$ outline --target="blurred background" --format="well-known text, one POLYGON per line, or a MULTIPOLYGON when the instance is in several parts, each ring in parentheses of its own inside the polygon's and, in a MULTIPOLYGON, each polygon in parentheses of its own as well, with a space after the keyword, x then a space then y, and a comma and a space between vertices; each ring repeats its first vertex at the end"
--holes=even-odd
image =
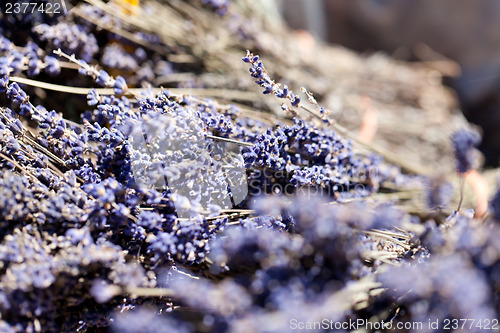
POLYGON ((461 110, 469 121, 480 126, 483 133, 483 141, 480 147, 485 156, 485 166, 499 166, 500 152, 500 2, 495 0, 444 0, 438 1, 426 0, 276 0, 279 8, 287 22, 293 29, 306 31, 325 42, 337 44, 365 54, 369 54, 381 51, 399 60, 429 62, 442 74, 444 84, 456 90, 461 110))

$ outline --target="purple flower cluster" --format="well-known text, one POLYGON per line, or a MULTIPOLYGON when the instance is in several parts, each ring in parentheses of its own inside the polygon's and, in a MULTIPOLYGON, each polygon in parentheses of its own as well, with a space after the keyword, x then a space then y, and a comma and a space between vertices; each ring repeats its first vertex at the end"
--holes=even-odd
POLYGON ((283 183, 278 186, 279 192, 290 194, 290 190, 302 187, 310 187, 319 188, 323 193, 339 198, 339 195, 349 196, 353 195, 362 196, 377 190, 383 181, 391 181, 390 176, 383 173, 384 167, 377 158, 356 156, 352 150, 352 143, 331 130, 326 128, 320 129, 310 123, 294 118, 294 124, 267 130, 261 135, 250 134, 245 127, 238 137, 244 137, 255 145, 252 147, 243 149, 243 157, 248 168, 266 168, 270 171, 258 172, 259 177, 253 177, 253 184, 267 183, 266 179, 260 179, 262 175, 269 175, 290 185, 285 188, 283 183))
POLYGON ((5 44, 4 51, 0 51, 0 89, 6 88, 8 81, 8 76, 12 74, 18 74, 21 72, 26 71, 27 76, 38 76, 42 71, 52 76, 59 74, 61 68, 59 63, 56 58, 45 54, 34 42, 28 42, 22 52, 12 48, 11 43, 4 37, 3 43, 5 44))
POLYGON ((455 319, 460 320, 463 316, 478 321, 493 321, 498 320, 499 298, 495 290, 498 277, 498 270, 500 266, 500 253, 497 240, 500 230, 497 224, 478 224, 465 214, 453 213, 447 220, 445 224, 439 227, 427 225, 427 231, 421 236, 423 246, 430 250, 430 259, 415 262, 411 261, 405 262, 402 266, 393 268, 378 276, 384 287, 389 288, 389 292, 384 296, 388 302, 396 300, 404 311, 396 321, 421 321, 430 319, 434 320, 455 319), (458 274, 451 276, 448 273, 451 269, 458 274))
POLYGON ((120 70, 129 71, 135 71, 139 68, 137 61, 134 56, 125 51, 123 47, 119 44, 112 44, 105 47, 103 51, 103 55, 101 59, 102 64, 106 65, 108 67, 115 68, 120 70))
POLYGON ((61 22, 54 25, 40 24, 33 28, 33 30, 38 36, 40 40, 49 43, 52 49, 62 49, 65 53, 74 54, 78 57, 88 62, 92 60, 94 56, 99 50, 99 48, 95 36, 87 31, 84 26, 65 22, 61 22))

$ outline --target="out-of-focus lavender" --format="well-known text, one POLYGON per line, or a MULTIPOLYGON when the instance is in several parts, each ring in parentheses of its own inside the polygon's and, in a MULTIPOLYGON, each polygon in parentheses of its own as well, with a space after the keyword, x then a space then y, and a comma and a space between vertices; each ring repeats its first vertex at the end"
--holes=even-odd
POLYGON ((33 30, 41 41, 47 41, 52 49, 56 49, 60 48, 67 53, 74 54, 86 61, 90 61, 99 50, 96 38, 93 34, 88 32, 83 26, 76 24, 62 22, 55 25, 40 24, 33 28, 33 30))

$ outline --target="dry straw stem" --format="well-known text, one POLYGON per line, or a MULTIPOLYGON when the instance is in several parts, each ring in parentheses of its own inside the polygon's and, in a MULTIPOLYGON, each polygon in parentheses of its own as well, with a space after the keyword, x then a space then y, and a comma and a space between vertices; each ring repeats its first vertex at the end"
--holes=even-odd
POLYGON ((381 238, 389 241, 400 246, 406 250, 409 250, 411 247, 407 242, 396 239, 400 237, 395 237, 382 232, 377 231, 379 230, 376 230, 372 231, 364 231, 364 233, 372 237, 379 238, 381 238))
MULTIPOLYGON (((233 100, 244 100, 253 99, 256 97, 255 93, 238 90, 222 89, 185 88, 160 88, 145 89, 147 88, 128 88, 125 95, 138 95, 143 92, 150 90, 154 93, 159 93, 166 90, 172 94, 177 96, 190 95, 204 97, 211 97, 228 99, 233 100)), ((76 87, 54 84, 36 80, 20 77, 12 76, 8 80, 48 90, 56 91, 80 95, 87 95, 92 88, 86 87, 76 87)), ((95 88, 94 90, 101 95, 115 95, 114 88, 95 88)))

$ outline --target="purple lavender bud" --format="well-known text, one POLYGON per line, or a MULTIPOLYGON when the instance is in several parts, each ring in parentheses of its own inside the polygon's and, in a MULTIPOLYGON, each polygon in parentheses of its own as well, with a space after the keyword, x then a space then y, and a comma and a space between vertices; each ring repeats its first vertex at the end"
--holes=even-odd
POLYGON ((45 56, 44 60, 46 66, 44 70, 47 73, 50 75, 56 75, 60 73, 61 69, 59 62, 55 57, 49 56, 45 56))
POLYGON ((6 38, 2 36, 0 36, 0 52, 6 52, 11 50, 12 48, 12 43, 6 38))
POLYGON ((31 59, 35 58, 36 59, 38 58, 38 54, 40 50, 40 49, 37 44, 36 44, 31 41, 29 41, 26 45, 23 50, 25 56, 31 59))
POLYGON ((20 88, 18 84, 14 82, 7 89, 7 95, 9 99, 13 102, 18 104, 22 104, 28 101, 28 97, 26 93, 20 88))
POLYGON ((111 78, 109 74, 105 71, 104 70, 100 70, 98 78, 97 77, 96 82, 100 85, 106 87, 109 82, 111 78))
POLYGON ((275 88, 271 85, 265 85, 265 91, 264 89, 263 94, 269 94, 273 93, 273 88, 275 88))
POLYGON ((64 128, 60 126, 57 126, 52 132, 52 137, 58 139, 62 137, 64 133, 64 128))
POLYGON ((286 98, 288 95, 290 91, 287 85, 284 85, 282 92, 283 97, 281 98, 286 98))
POLYGON ((120 76, 118 76, 115 81, 114 87, 115 91, 115 94, 120 95, 124 93, 128 88, 126 82, 124 78, 120 76))
POLYGON ((16 50, 14 50, 11 52, 12 60, 9 65, 13 73, 18 73, 22 71, 22 69, 24 62, 24 55, 20 52, 16 50))
POLYGON ((88 66, 88 63, 86 61, 82 60, 80 60, 80 62, 82 66, 78 70, 79 74, 84 75, 88 75, 88 73, 86 69, 84 67, 88 66))
POLYGON ((10 123, 9 124, 8 126, 11 131, 16 135, 20 135, 23 134, 23 126, 20 120, 16 118, 15 120, 10 123))
POLYGON ((475 159, 475 147, 477 147, 481 141, 480 135, 475 132, 463 129, 456 132, 452 135, 452 143, 453 143, 456 161, 456 166, 459 173, 465 173, 472 168, 475 159))
POLYGON ((97 105, 98 104, 100 100, 100 96, 99 95, 95 89, 91 89, 87 95, 87 102, 89 106, 97 105))
POLYGON ((39 74, 41 69, 41 66, 42 64, 40 60, 36 58, 31 58, 28 63, 28 76, 35 76, 39 74))
POLYGON ((32 108, 30 104, 29 103, 25 103, 20 105, 20 110, 19 114, 22 116, 26 116, 32 113, 32 108))
POLYGON ((5 148, 7 153, 10 155, 14 154, 16 152, 20 149, 19 145, 17 141, 14 137, 10 136, 3 144, 5 148))
POLYGON ((159 230, 161 229, 162 221, 162 216, 155 212, 152 212, 144 211, 140 213, 139 217, 138 224, 143 227, 147 230, 159 230))
POLYGON ((295 96, 291 101, 292 106, 297 107, 301 101, 301 100, 300 96, 295 96))

